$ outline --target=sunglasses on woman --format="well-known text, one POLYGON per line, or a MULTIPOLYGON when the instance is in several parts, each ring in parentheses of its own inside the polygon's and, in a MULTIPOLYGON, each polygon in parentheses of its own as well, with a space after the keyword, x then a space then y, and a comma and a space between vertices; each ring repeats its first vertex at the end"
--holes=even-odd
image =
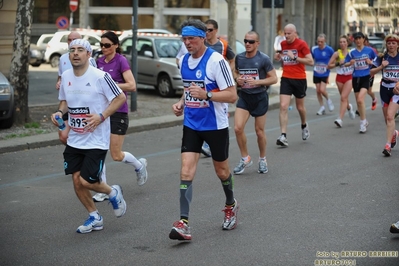
POLYGON ((100 47, 103 48, 101 47, 109 48, 114 44, 106 43, 100 43, 100 47))

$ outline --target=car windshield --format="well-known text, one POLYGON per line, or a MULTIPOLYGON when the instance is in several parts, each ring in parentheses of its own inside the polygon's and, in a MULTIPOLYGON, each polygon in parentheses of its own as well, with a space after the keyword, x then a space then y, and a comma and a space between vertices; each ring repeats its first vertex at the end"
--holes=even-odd
POLYGON ((157 52, 158 56, 162 58, 175 58, 179 50, 181 45, 181 41, 178 39, 155 39, 155 45, 157 52))

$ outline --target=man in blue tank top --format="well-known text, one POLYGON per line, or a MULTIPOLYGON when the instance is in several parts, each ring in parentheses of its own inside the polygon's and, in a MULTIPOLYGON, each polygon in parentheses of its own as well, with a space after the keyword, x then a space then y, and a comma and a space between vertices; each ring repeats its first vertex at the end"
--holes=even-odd
POLYGON ((266 116, 269 101, 267 91, 270 85, 277 83, 278 79, 273 65, 268 55, 257 50, 260 43, 258 33, 254 31, 250 31, 245 36, 244 42, 246 51, 237 55, 235 61, 235 66, 236 80, 239 87, 241 87, 235 113, 234 120, 235 124, 234 128, 237 141, 241 154, 241 158, 238 164, 234 169, 234 174, 242 174, 246 168, 253 164, 252 160, 248 152, 247 145, 247 139, 245 133, 245 126, 250 116, 255 117, 255 129, 257 137, 257 141, 259 150, 258 173, 263 174, 268 172, 266 157, 266 147, 267 143, 265 131, 266 116))
POLYGON ((228 103, 234 103, 237 99, 236 89, 232 72, 229 65, 222 55, 205 46, 204 41, 206 34, 206 25, 199 20, 190 19, 182 23, 182 39, 188 51, 179 61, 184 87, 184 93, 181 99, 172 106, 175 116, 181 116, 184 112, 183 133, 181 151, 180 194, 180 219, 174 223, 169 235, 169 239, 184 240, 191 240, 190 228, 188 224, 190 203, 192 199, 192 184, 200 156, 203 141, 207 142, 210 147, 215 171, 221 182, 226 198, 224 210, 225 216, 222 226, 222 230, 233 230, 237 224, 237 214, 239 206, 234 196, 233 189, 233 180, 228 161, 229 144, 228 117, 228 103))

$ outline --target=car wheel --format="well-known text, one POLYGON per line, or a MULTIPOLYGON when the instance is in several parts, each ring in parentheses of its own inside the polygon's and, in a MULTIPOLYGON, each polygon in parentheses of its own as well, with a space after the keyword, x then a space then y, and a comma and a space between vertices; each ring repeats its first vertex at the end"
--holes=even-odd
POLYGON ((168 75, 164 74, 160 76, 159 77, 157 83, 157 87, 159 94, 163 97, 171 97, 175 95, 175 91, 172 86, 172 84, 168 75))
POLYGON ((38 67, 42 64, 40 63, 34 63, 30 65, 34 67, 38 67))
POLYGON ((2 129, 6 129, 11 128, 14 122, 14 110, 12 114, 9 118, 2 120, 0 120, 0 128, 2 129))
POLYGON ((57 54, 53 55, 50 59, 50 63, 53 68, 55 68, 59 66, 60 56, 57 54))

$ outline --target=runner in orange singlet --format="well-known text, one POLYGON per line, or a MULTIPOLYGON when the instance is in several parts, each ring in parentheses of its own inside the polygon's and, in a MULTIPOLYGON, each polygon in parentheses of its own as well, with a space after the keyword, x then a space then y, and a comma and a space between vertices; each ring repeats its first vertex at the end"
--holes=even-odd
POLYGON ((304 103, 304 99, 306 95, 307 85, 305 65, 313 66, 314 62, 309 47, 306 42, 298 38, 295 25, 291 24, 287 24, 284 29, 286 40, 281 42, 282 52, 275 54, 275 60, 283 60, 283 71, 280 88, 280 113, 279 117, 280 123, 281 135, 277 140, 276 144, 284 147, 288 146, 287 134, 288 112, 288 108, 290 104, 291 96, 294 95, 296 99, 296 107, 300 116, 301 121, 302 137, 303 140, 307 140, 310 135, 309 127, 306 121, 306 109, 304 103))

